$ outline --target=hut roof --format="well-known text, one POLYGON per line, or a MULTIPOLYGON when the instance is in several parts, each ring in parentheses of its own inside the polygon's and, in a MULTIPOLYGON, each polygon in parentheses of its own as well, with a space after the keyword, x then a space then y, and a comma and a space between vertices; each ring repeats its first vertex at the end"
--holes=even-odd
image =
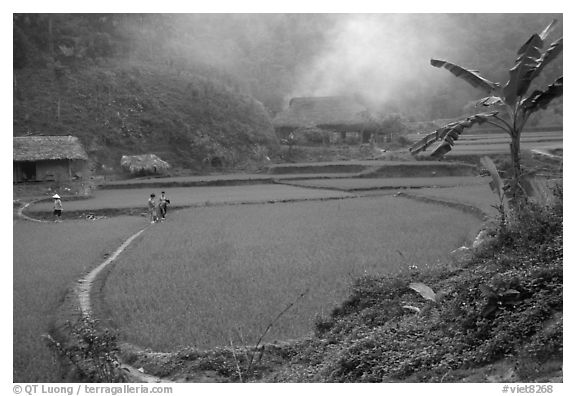
POLYGON ((88 160, 88 156, 78 138, 74 136, 28 136, 24 137, 13 137, 13 161, 61 160, 59 159, 88 160))
POLYGON ((274 118, 273 123, 274 127, 300 127, 326 125, 354 125, 361 124, 365 122, 362 118, 361 113, 367 111, 366 107, 356 101, 353 97, 339 96, 331 97, 300 97, 291 99, 288 108, 274 118))
POLYGON ((127 169, 132 173, 136 173, 138 172, 145 171, 164 170, 170 168, 170 164, 168 162, 164 161, 154 154, 144 154, 140 155, 129 156, 125 155, 121 157, 121 166, 127 169))

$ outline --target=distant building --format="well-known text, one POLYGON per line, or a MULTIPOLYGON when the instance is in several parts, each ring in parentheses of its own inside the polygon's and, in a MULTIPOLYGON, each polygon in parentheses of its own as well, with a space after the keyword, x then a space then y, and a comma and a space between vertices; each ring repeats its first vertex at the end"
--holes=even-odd
POLYGON ((154 154, 144 154, 142 155, 135 155, 131 156, 123 155, 121 158, 121 166, 132 174, 136 175, 141 174, 154 174, 166 172, 171 167, 168 162, 164 161, 154 154))
POLYGON ((26 137, 13 137, 13 182, 42 181, 70 181, 76 179, 85 178, 88 174, 88 157, 78 138, 73 136, 26 136, 26 137))
POLYGON ((288 108, 273 119, 273 123, 277 136, 282 139, 286 139, 294 131, 305 128, 317 128, 332 132, 331 142, 336 138, 345 141, 347 134, 356 137, 362 135, 363 140, 370 139, 367 134, 369 127, 367 117, 369 113, 366 107, 353 97, 343 96, 332 96, 330 97, 298 97, 290 100, 288 108))

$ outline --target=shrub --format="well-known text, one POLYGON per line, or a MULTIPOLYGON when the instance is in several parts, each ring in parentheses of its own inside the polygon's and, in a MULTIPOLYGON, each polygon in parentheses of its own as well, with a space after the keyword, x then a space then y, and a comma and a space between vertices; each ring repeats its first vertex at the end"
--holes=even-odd
POLYGON ((89 317, 84 316, 75 323, 67 322, 66 326, 69 333, 69 338, 64 344, 57 342, 50 338, 50 342, 49 346, 70 363, 74 369, 74 373, 80 380, 92 382, 126 382, 126 374, 120 366, 118 357, 119 351, 116 335, 107 330, 102 330, 97 326, 97 322, 89 317))

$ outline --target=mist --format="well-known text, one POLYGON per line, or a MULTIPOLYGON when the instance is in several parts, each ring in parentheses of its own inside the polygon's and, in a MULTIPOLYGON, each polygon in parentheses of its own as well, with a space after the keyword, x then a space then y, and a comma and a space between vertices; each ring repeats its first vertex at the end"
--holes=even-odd
MULTIPOLYGON (((425 119, 458 116, 482 94, 447 72, 430 66, 430 58, 444 59, 477 71, 493 81, 506 82, 518 49, 532 33, 539 32, 555 18, 560 21, 549 40, 562 36, 562 14, 126 14, 70 15, 61 14, 53 16, 57 42, 68 49, 77 45, 69 37, 75 37, 76 42, 97 43, 98 51, 92 58, 147 64, 166 69, 167 74, 187 72, 221 82, 234 90, 251 96, 263 103, 271 116, 283 111, 291 98, 302 96, 354 96, 362 99, 376 111, 401 113, 412 118, 425 119)), ((562 57, 547 67, 540 80, 562 74, 562 57)), ((45 34, 39 23, 34 37, 38 47, 47 50, 45 34)))
POLYGON ((327 33, 326 46, 309 65, 301 71, 291 96, 324 96, 357 94, 372 102, 381 104, 396 98, 406 89, 414 88, 414 82, 418 81, 418 85, 432 85, 445 78, 437 74, 429 67, 429 59, 440 52, 455 39, 441 29, 446 25, 446 17, 442 15, 422 15, 386 14, 384 15, 347 15, 341 16, 331 31, 327 33))
POLYGON ((171 29, 176 33, 164 45, 173 56, 191 63, 208 65, 235 77, 237 84, 261 101, 273 112, 281 111, 292 97, 350 95, 358 96, 377 109, 392 109, 399 112, 431 116, 458 115, 466 104, 475 100, 481 94, 443 70, 432 68, 429 63, 431 58, 445 59, 469 68, 480 70, 485 77, 498 81, 506 80, 509 68, 513 66, 516 51, 531 33, 538 32, 555 18, 561 21, 554 34, 558 38, 562 33, 562 15, 542 14, 181 14, 173 17, 171 29), (432 100, 439 97, 448 104, 433 104, 432 100))

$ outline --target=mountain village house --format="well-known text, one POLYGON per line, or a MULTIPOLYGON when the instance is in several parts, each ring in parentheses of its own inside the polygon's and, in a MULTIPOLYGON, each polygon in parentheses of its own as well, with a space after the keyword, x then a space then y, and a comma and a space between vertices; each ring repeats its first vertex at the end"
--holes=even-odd
POLYGON ((353 97, 341 96, 331 96, 329 97, 297 97, 290 100, 288 108, 274 118, 273 123, 277 136, 281 139, 287 139, 290 134, 309 128, 316 128, 330 133, 330 143, 347 143, 347 138, 360 139, 365 144, 373 137, 379 140, 378 132, 369 121, 370 114, 367 108, 353 97))
POLYGON ((40 181, 70 181, 87 178, 88 174, 88 157, 78 138, 73 136, 26 136, 13 138, 13 183, 40 181))

